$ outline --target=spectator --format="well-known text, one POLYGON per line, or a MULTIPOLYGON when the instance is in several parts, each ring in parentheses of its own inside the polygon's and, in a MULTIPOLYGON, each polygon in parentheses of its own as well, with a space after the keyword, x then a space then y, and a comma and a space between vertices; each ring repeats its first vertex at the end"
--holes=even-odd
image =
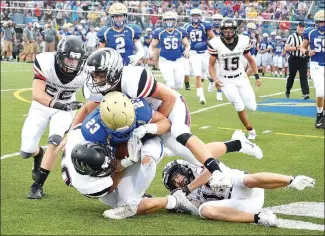
POLYGON ((41 11, 40 7, 36 4, 34 6, 35 12, 34 10, 35 15, 38 19, 38 21, 41 21, 41 11))
POLYGON ((54 52, 55 50, 55 44, 57 33, 56 29, 53 26, 51 21, 48 21, 48 27, 45 31, 44 29, 44 35, 45 47, 44 51, 47 52, 54 52))
MULTIPOLYGON (((155 15, 151 15, 150 18, 151 28, 155 29, 156 27, 156 25, 159 19, 159 16, 155 15)), ((157 14, 157 12, 152 13, 155 14, 157 14)))
POLYGON ((186 13, 185 7, 183 3, 184 2, 180 2, 178 7, 177 10, 177 14, 180 15, 185 15, 186 13))
POLYGON ((86 45, 87 49, 87 52, 88 56, 96 49, 97 43, 97 36, 93 26, 90 27, 90 32, 88 32, 86 37, 87 41, 86 45))
POLYGON ((56 13, 56 18, 55 16, 56 22, 56 23, 58 26, 62 26, 63 22, 63 12, 61 11, 63 6, 64 5, 60 2, 57 2, 56 6, 56 10, 57 8, 58 10, 56 13))
POLYGON ((13 59, 12 53, 13 51, 13 42, 16 41, 16 33, 14 28, 13 27, 12 21, 9 21, 5 23, 3 29, 3 33, 4 47, 1 55, 4 60, 5 56, 6 56, 9 61, 12 61, 13 59))
POLYGON ((314 21, 313 17, 311 13, 309 13, 306 20, 305 19, 306 27, 306 28, 311 27, 313 27, 314 23, 314 21))
POLYGON ((281 22, 279 25, 279 31, 282 38, 284 36, 287 37, 289 36, 289 30, 291 29, 291 25, 290 22, 288 22, 289 19, 287 18, 282 19, 286 21, 285 22, 281 22))
MULTIPOLYGON (((77 25, 79 21, 78 11, 77 13, 78 8, 76 4, 76 2, 72 2, 71 8, 72 10, 72 21, 74 25, 77 25)), ((100 3, 97 5, 101 5, 100 3)))
POLYGON ((26 60, 26 62, 31 62, 32 58, 31 51, 31 44, 35 42, 34 38, 33 37, 33 32, 32 28, 33 26, 31 22, 29 22, 27 27, 23 30, 24 50, 22 54, 21 53, 20 58, 22 61, 26 60))
POLYGON ((298 4, 298 8, 297 6, 298 11, 302 12, 302 14, 305 14, 307 9, 307 5, 305 1, 300 0, 298 4))
POLYGON ((10 16, 11 14, 10 9, 7 8, 3 9, 2 13, 3 11, 3 21, 9 21, 10 20, 10 16))
POLYGON ((44 21, 46 22, 50 20, 52 20, 53 16, 52 17, 53 12, 50 5, 49 4, 46 8, 46 11, 44 13, 44 21))

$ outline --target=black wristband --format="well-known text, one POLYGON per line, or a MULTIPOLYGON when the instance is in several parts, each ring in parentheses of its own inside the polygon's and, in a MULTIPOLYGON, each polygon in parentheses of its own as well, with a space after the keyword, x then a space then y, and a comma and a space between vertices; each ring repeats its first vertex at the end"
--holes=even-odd
POLYGON ((258 223, 258 222, 260 219, 259 215, 258 217, 259 213, 258 212, 258 214, 254 214, 254 223, 258 223))
POLYGON ((306 50, 305 52, 305 56, 309 56, 309 50, 306 50))
POLYGON ((256 74, 254 75, 256 80, 260 79, 259 74, 256 74))
POLYGON ((48 106, 51 107, 51 104, 54 99, 53 97, 50 101, 48 106))
POLYGON ((186 196, 190 194, 191 193, 187 185, 182 188, 183 192, 185 192, 186 196))
POLYGON ((53 108, 61 110, 66 110, 67 106, 66 104, 63 104, 59 102, 55 102, 53 106, 53 108))

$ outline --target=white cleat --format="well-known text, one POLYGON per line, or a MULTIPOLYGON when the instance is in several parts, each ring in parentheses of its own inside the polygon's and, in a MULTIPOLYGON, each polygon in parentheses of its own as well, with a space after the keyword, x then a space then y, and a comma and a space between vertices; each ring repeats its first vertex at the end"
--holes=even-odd
POLYGON ((266 226, 272 227, 276 227, 278 224, 277 220, 277 216, 271 211, 264 211, 266 212, 261 212, 258 214, 259 218, 258 223, 259 224, 266 226))
POLYGON ((200 97, 200 104, 204 105, 205 103, 206 105, 206 100, 204 96, 200 97))
POLYGON ((248 131, 248 134, 247 139, 251 140, 255 140, 257 135, 255 129, 248 131))
POLYGON ((231 140, 239 140, 241 143, 242 148, 241 148, 239 152, 241 152, 245 154, 253 156, 258 159, 262 159, 263 157, 263 152, 259 146, 254 143, 250 142, 245 136, 245 134, 240 130, 236 130, 233 134, 231 140))
POLYGON ((216 100, 219 101, 223 101, 222 92, 218 92, 217 90, 216 96, 216 100))
POLYGON ((212 92, 214 87, 214 82, 209 82, 208 88, 208 92, 212 92))
POLYGON ((185 193, 181 190, 176 190, 176 191, 172 193, 172 197, 173 195, 176 199, 176 205, 175 209, 182 210, 180 211, 185 212, 194 215, 199 215, 198 208, 187 199, 185 193))
POLYGON ((137 206, 132 206, 128 204, 124 204, 116 208, 104 211, 103 216, 105 217, 103 218, 115 219, 119 220, 120 219, 125 219, 131 217, 135 215, 137 210, 137 206))
POLYGON ((300 191, 305 189, 306 188, 310 187, 314 187, 316 181, 313 179, 309 177, 301 175, 295 177, 294 178, 291 184, 286 187, 291 188, 292 188, 296 189, 300 191))

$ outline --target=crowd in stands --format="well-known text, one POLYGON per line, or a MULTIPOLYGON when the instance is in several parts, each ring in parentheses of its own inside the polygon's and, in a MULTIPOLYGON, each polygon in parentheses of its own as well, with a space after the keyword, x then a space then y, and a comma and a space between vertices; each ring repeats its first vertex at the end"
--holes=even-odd
MULTIPOLYGON (((246 24, 251 20, 256 24, 261 34, 265 32, 275 32, 285 38, 289 35, 292 30, 296 27, 289 22, 267 21, 264 20, 304 21, 308 24, 313 25, 311 14, 307 15, 310 7, 311 1, 271 1, 233 1, 229 0, 219 1, 195 0, 189 1, 167 0, 151 0, 149 1, 121 1, 129 8, 129 22, 137 24, 144 30, 149 27, 154 29, 161 26, 161 19, 160 15, 167 11, 175 11, 179 16, 179 24, 180 26, 189 21, 188 16, 191 9, 195 8, 199 8, 203 11, 206 21, 214 14, 218 13, 224 16, 230 17, 238 19, 240 33, 246 30, 246 24)), ((115 1, 108 0, 100 1, 48 1, 1 1, 1 22, 5 22, 9 20, 13 21, 14 26, 20 24, 16 20, 15 15, 19 14, 24 16, 24 22, 19 22, 28 28, 31 21, 34 34, 34 39, 38 46, 34 49, 39 52, 44 51, 45 45, 44 32, 46 32, 49 22, 53 23, 53 27, 56 31, 56 44, 59 39, 61 34, 66 31, 72 34, 78 34, 86 43, 88 42, 87 35, 90 31, 94 32, 102 26, 106 25, 109 21, 106 11, 115 1), (16 9, 8 8, 3 7, 13 7, 16 9), (33 8, 31 9, 21 9, 23 8, 33 8)), ((16 48, 20 48, 19 44, 24 44, 23 34, 19 37, 17 37, 16 48)), ((90 44, 94 44, 92 39, 90 44)))

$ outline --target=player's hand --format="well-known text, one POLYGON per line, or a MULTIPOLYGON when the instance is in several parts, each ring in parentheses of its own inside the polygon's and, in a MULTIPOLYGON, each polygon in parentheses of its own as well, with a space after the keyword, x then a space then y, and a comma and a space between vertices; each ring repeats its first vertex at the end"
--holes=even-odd
POLYGON ((156 52, 149 47, 148 53, 150 58, 154 58, 156 53, 156 52))
POLYGON ((53 108, 65 111, 72 111, 82 108, 84 104, 81 102, 75 101, 73 102, 64 104, 59 102, 55 102, 53 106, 53 108))
POLYGON ((141 58, 139 56, 135 55, 131 55, 130 57, 129 55, 130 63, 130 64, 135 66, 141 58))
POLYGON ((314 50, 310 50, 308 56, 310 57, 315 55, 315 51, 314 50))
POLYGON ((187 48, 185 51, 184 49, 183 55, 185 58, 189 58, 190 52, 189 48, 188 50, 187 48))
POLYGON ((211 177, 209 179, 209 184, 214 193, 217 193, 219 188, 231 188, 232 186, 231 180, 222 172, 218 170, 217 170, 213 172, 211 177))
POLYGON ((146 129, 145 125, 141 125, 143 126, 140 126, 137 128, 133 130, 132 137, 130 138, 135 138, 139 140, 141 140, 145 135, 147 133, 147 129, 146 129))
POLYGON ((142 141, 136 138, 132 138, 132 137, 128 140, 128 144, 127 144, 129 156, 128 159, 132 160, 134 162, 138 162, 140 158, 140 152, 142 145, 142 141))
POLYGON ((220 89, 224 86, 222 81, 218 79, 217 79, 213 82, 215 83, 215 87, 218 89, 220 89))
POLYGON ((53 153, 54 156, 56 156, 60 151, 65 149, 65 146, 68 140, 68 133, 66 136, 56 148, 53 153))
POLYGON ((262 81, 259 79, 255 81, 255 85, 259 87, 262 85, 262 81))

